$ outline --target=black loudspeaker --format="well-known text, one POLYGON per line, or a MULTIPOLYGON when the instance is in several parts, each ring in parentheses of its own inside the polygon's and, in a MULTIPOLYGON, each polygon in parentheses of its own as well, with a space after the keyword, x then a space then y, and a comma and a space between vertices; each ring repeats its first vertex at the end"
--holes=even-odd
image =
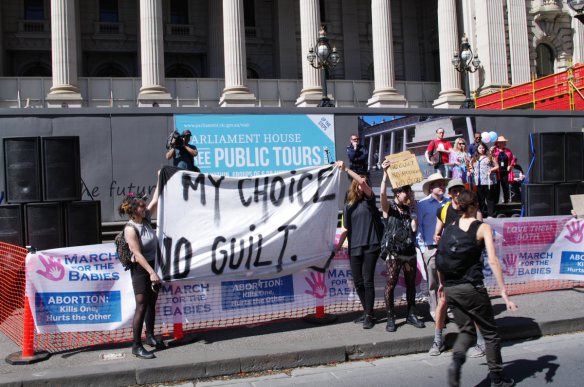
POLYGON ((24 235, 22 208, 20 204, 8 205, 0 206, 0 242, 3 242, 23 247, 25 246, 24 235))
POLYGON ((81 185, 80 162, 79 137, 75 136, 68 136, 64 137, 42 137, 43 195, 44 201, 72 201, 81 200, 81 185))
POLYGON ((100 201, 77 201, 73 202, 69 202, 65 204, 66 238, 67 246, 77 246, 97 244, 101 243, 101 216, 100 201))
POLYGON ((565 134, 565 182, 581 182, 584 178, 584 134, 581 132, 571 132, 565 134))
POLYGON ((26 244, 32 246, 38 250, 57 248, 65 246, 64 223, 62 206, 61 203, 31 203, 25 205, 25 216, 26 244))
POLYGON ((553 184, 526 184, 523 188, 523 202, 525 209, 526 216, 550 216, 555 214, 555 190, 553 184))
POLYGON ((561 183, 555 185, 555 215, 571 215, 572 204, 571 202, 570 195, 575 195, 579 194, 580 188, 577 183, 561 183))
POLYGON ((530 148, 530 157, 535 156, 529 179, 530 183, 557 183, 565 181, 565 133, 561 132, 555 133, 538 133, 532 134, 533 145, 533 149, 530 148))
POLYGON ((15 203, 38 202, 42 200, 41 182, 40 153, 40 137, 15 137, 13 138, 3 138, 3 144, 5 175, 6 199, 8 203, 15 203))

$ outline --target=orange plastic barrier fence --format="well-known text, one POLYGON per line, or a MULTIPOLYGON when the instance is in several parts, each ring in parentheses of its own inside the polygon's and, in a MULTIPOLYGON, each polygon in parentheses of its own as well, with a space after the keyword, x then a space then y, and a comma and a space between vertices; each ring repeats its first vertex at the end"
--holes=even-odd
MULTIPOLYGON (((52 353, 57 353, 74 349, 104 344, 127 342, 133 337, 131 328, 118 329, 110 331, 45 334, 35 334, 33 318, 25 295, 25 261, 27 249, 0 242, 0 272, 3 276, 3 281, 0 281, 0 291, 3 297, 0 307, 0 331, 18 345, 22 347, 22 356, 31 356, 33 352, 42 350, 52 353)), ((269 307, 265 313, 242 317, 232 318, 216 316, 215 320, 193 323, 179 323, 172 325, 159 325, 156 333, 180 339, 187 333, 216 329, 303 318, 308 315, 314 315, 318 318, 323 318, 327 314, 337 314, 360 310, 359 302, 347 302, 325 307, 321 305, 310 308, 300 308, 270 312, 269 307)), ((522 294, 580 287, 584 286, 584 282, 560 280, 547 280, 545 281, 533 281, 508 285, 508 294, 522 294)), ((374 306, 378 309, 385 309, 384 300, 378 297, 374 306)), ((498 288, 489 288, 489 294, 498 295, 498 288)), ((405 304, 405 300, 402 300, 395 305, 405 304)))
POLYGON ((582 110, 584 106, 584 64, 577 64, 565 71, 539 78, 527 83, 512 86, 508 88, 503 88, 499 91, 476 98, 476 108, 486 110, 491 109, 502 110, 518 108, 530 108, 536 110, 582 110))

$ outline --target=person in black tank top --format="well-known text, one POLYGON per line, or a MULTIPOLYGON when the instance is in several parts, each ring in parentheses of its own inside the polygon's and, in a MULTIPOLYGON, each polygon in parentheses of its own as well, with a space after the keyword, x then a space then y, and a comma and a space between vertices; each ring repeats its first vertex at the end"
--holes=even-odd
MULTIPOLYGON (((459 386, 461 368, 466 359, 466 352, 474 344, 476 333, 475 323, 478 326, 485 340, 485 351, 492 385, 509 387, 515 385, 513 379, 504 378, 503 371, 500 341, 489 296, 483 283, 482 264, 481 254, 484 246, 487 252, 489 265, 496 279, 502 297, 508 310, 513 311, 517 310, 517 305, 508 298, 505 286, 501 267, 495 252, 491 226, 481 222, 476 219, 478 204, 477 194, 471 191, 465 190, 459 195, 458 202, 462 214, 457 224, 449 227, 458 227, 464 232, 471 233, 476 245, 468 254, 466 269, 463 273, 457 272, 445 273, 439 272, 440 283, 438 291, 441 296, 445 296, 448 305, 452 310, 460 332, 453 347, 453 360, 448 370, 448 382, 450 386, 459 386)), ((440 243, 445 243, 445 233, 440 243)), ((450 258, 446 254, 445 261, 450 258)))

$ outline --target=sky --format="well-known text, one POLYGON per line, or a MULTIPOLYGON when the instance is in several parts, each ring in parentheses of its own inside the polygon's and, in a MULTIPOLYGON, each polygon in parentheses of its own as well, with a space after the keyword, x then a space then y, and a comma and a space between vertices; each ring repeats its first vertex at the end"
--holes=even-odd
POLYGON ((362 119, 366 122, 371 125, 378 124, 382 122, 382 120, 388 121, 395 120, 393 119, 404 117, 402 116, 384 116, 368 115, 366 116, 362 116, 362 119))

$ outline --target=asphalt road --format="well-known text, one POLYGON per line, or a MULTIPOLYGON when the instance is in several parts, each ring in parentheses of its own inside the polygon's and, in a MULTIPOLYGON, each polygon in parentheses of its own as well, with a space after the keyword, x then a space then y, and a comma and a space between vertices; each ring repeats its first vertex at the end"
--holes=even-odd
MULTIPOLYGON (((343 363, 336 366, 326 366, 294 369, 287 372, 278 371, 257 376, 166 384, 162 384, 158 386, 204 387, 219 386, 225 387, 262 386, 344 386, 350 387, 359 386, 438 386, 442 387, 446 385, 446 370, 451 358, 451 353, 447 352, 437 357, 431 357, 425 354, 421 354, 343 363)), ((544 337, 536 340, 504 343, 503 354, 506 374, 514 378, 518 386, 582 386, 584 378, 583 360, 584 332, 544 337)), ((485 358, 469 359, 463 368, 461 386, 490 386, 485 358)))

